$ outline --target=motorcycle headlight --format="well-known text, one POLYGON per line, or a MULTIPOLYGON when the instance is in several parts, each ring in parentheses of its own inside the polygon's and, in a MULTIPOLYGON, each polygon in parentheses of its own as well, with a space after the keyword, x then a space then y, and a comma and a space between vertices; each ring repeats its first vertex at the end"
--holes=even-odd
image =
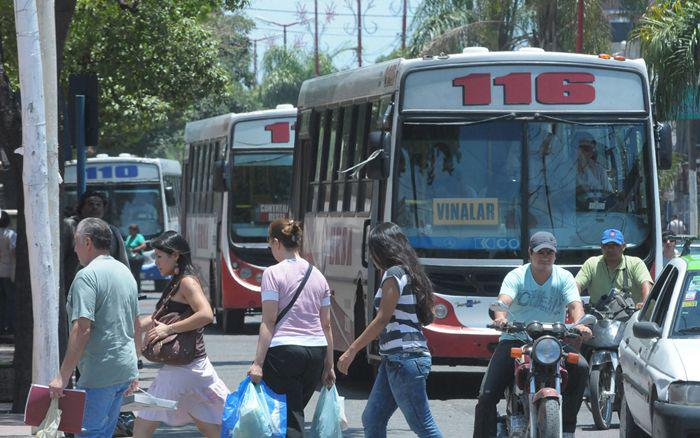
POLYGON ((557 362, 561 358, 562 352, 560 344, 556 339, 548 337, 543 337, 536 341, 533 347, 533 359, 542 364, 547 365, 551 365, 557 362))
POLYGON ((668 396, 669 403, 688 405, 700 405, 700 383, 677 382, 669 385, 668 396))

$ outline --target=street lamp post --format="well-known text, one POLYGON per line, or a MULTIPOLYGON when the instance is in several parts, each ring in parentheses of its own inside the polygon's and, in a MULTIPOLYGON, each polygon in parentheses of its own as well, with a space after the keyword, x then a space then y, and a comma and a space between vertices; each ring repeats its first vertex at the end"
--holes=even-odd
POLYGON ((307 20, 303 20, 287 23, 281 23, 265 19, 260 17, 255 17, 259 20, 273 25, 279 26, 283 28, 283 39, 285 51, 287 48, 287 28, 299 24, 306 23, 307 20))

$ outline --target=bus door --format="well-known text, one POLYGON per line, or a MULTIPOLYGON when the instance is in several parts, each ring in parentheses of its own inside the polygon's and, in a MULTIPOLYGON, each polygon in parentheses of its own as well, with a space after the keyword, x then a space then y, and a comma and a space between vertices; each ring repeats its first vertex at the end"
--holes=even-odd
MULTIPOLYGON (((365 289, 364 306, 364 315, 356 317, 356 337, 360 335, 366 326, 374 319, 376 312, 374 305, 374 297, 381 284, 381 272, 372 263, 367 243, 370 230, 387 219, 385 206, 387 191, 392 189, 388 182, 390 178, 375 175, 382 172, 377 169, 382 166, 388 171, 391 161, 391 151, 395 149, 393 145, 395 140, 392 135, 391 125, 393 116, 393 96, 389 95, 381 99, 372 116, 372 130, 377 129, 371 137, 375 141, 379 140, 381 144, 370 144, 367 153, 369 157, 377 148, 385 150, 384 161, 370 164, 374 169, 365 169, 365 176, 372 179, 372 192, 370 218, 365 221, 363 228, 363 264, 367 264, 367 285, 365 289), (357 330, 362 325, 362 330, 357 330), (380 134, 379 138, 375 137, 380 134)), ((367 357, 370 362, 376 362, 380 361, 378 340, 374 340, 367 347, 367 357)))

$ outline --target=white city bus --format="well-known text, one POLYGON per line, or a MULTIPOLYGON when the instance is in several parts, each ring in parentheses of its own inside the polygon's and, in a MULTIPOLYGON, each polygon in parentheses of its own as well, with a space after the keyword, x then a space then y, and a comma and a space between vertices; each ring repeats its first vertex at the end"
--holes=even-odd
MULTIPOLYGON (((87 189, 103 193, 108 201, 104 219, 119 228, 124 238, 128 235, 128 226, 133 223, 137 224, 147 241, 169 230, 179 231, 179 216, 181 169, 179 161, 156 158, 143 158, 123 153, 118 156, 99 155, 86 161, 86 181, 87 189)), ((144 288, 149 289, 161 290, 167 280, 161 276, 154 262, 152 251, 146 251, 146 258, 141 273, 144 288)), ((77 204, 76 173, 77 161, 66 162, 65 174, 64 205, 70 210, 77 204)), ((73 210, 65 212, 73 215, 73 210)))
POLYGON ((657 273, 661 262, 659 209, 654 132, 646 67, 642 60, 546 52, 538 48, 509 52, 490 52, 484 48, 469 48, 460 54, 409 60, 400 59, 308 80, 303 84, 298 101, 298 140, 295 151, 292 215, 304 222, 304 255, 323 271, 334 290, 332 304, 335 347, 342 352, 374 316, 372 305, 378 277, 371 263, 367 264, 366 241, 369 227, 384 220, 400 224, 421 259, 436 289, 435 321, 424 329, 435 361, 446 363, 484 363, 490 356, 498 334, 488 328, 488 305, 495 300, 505 273, 527 261, 529 234, 542 230, 553 232, 559 243, 558 263, 576 272, 586 258, 600 253, 600 237, 604 228, 621 228, 627 240, 627 253, 643 258, 657 273), (585 187, 586 170, 575 140, 578 134, 594 140, 591 159, 600 170, 602 188, 585 187), (576 176, 580 165, 584 175, 576 176))
POLYGON ((268 247, 267 238, 268 225, 274 220, 288 216, 296 115, 296 109, 291 105, 279 105, 276 109, 237 114, 229 114, 187 123, 185 131, 185 149, 183 200, 183 229, 193 251, 193 261, 204 275, 212 302, 217 314, 217 321, 227 333, 242 329, 246 311, 261 309, 260 284, 263 270, 275 262, 268 247))

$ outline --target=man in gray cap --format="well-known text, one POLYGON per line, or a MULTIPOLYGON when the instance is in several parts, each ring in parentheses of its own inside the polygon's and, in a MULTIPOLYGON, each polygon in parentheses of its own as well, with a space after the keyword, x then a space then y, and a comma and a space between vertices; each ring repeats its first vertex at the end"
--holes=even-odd
MULTIPOLYGON (((525 323, 536 321, 551 323, 565 321, 567 310, 575 322, 584 316, 584 310, 573 275, 568 271, 555 265, 557 246, 556 238, 549 232, 540 231, 533 234, 530 239, 529 252, 530 262, 509 272, 502 283, 498 299, 510 308, 510 313, 514 321, 525 323)), ((496 405, 503 396, 505 388, 513 382, 513 361, 510 355, 511 347, 521 347, 527 340, 525 334, 503 334, 500 338, 483 379, 475 411, 474 437, 491 437, 496 435, 497 417, 496 405)), ((576 428, 576 421, 586 385, 588 373, 588 364, 582 356, 578 364, 567 364, 569 382, 563 394, 562 418, 564 437, 572 436, 576 428)), ((502 326, 508 322, 508 312, 496 312, 494 322, 502 326)), ((590 328, 582 325, 575 326, 585 339, 591 336, 590 328)))

